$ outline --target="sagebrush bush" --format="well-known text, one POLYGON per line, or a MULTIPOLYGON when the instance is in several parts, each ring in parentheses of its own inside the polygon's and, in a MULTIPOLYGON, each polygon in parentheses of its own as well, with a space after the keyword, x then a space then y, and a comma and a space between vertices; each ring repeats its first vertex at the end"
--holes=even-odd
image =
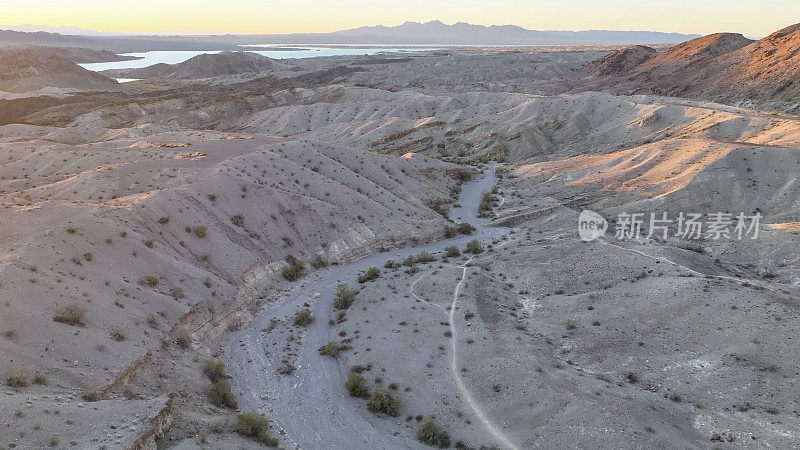
POLYGON ((468 223, 459 223, 456 227, 459 233, 462 234, 467 235, 471 234, 476 230, 473 226, 468 223))
POLYGON ((337 287, 337 292, 335 297, 333 303, 334 308, 339 309, 347 309, 351 306, 354 301, 357 292, 348 288, 347 284, 339 284, 337 287))
POLYGON ((200 225, 192 228, 192 232, 194 233, 196 237, 201 238, 205 238, 207 235, 207 227, 204 225, 200 225))
POLYGON ((237 401, 232 391, 230 383, 225 379, 220 379, 208 385, 208 397, 213 404, 220 407, 236 408, 237 404, 237 401))
POLYGON ((318 350, 320 355, 330 356, 334 358, 338 357, 338 346, 335 341, 330 341, 318 350))
POLYGON ((294 324, 297 326, 307 326, 311 324, 314 319, 309 308, 304 308, 296 313, 294 319, 294 324))
POLYGON ((225 365, 222 361, 211 359, 206 362, 203 369, 203 374, 207 376, 212 382, 215 382, 226 377, 225 365))
POLYGON ((358 276, 358 282, 363 284, 364 283, 374 280, 378 278, 380 274, 380 270, 376 267, 370 267, 365 274, 358 276))
POLYGON ((367 382, 365 377, 359 373, 355 371, 351 371, 344 385, 348 392, 350 396, 355 397, 369 397, 369 391, 367 386, 367 382))
POLYGON ((476 239, 470 241, 466 244, 465 253, 479 254, 483 252, 483 248, 480 242, 476 239))
POLYGON ((279 443, 279 439, 270 435, 271 423, 269 419, 263 414, 256 412, 250 412, 240 416, 237 422, 237 431, 242 435, 256 440, 270 447, 277 447, 279 443))
POLYGON ((431 446, 436 446, 440 448, 446 448, 450 447, 450 439, 449 434, 442 429, 434 420, 432 417, 424 418, 416 430, 416 437, 418 441, 431 446))
POLYGON ((57 309, 53 318, 54 321, 67 324, 73 326, 86 326, 85 315, 88 308, 74 304, 73 304, 57 309))
POLYGON ((399 399, 393 395, 390 391, 383 387, 383 385, 379 383, 372 392, 367 403, 368 410, 375 413, 382 413, 395 418, 399 413, 400 405, 399 399))
POLYGON ((456 257, 461 255, 461 253, 458 247, 454 245, 446 248, 446 256, 449 257, 456 257))

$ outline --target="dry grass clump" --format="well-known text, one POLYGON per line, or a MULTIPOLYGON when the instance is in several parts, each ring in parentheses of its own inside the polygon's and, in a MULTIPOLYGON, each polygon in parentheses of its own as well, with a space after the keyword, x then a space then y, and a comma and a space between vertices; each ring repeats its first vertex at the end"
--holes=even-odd
POLYGON ((57 322, 73 326, 85 326, 86 323, 85 316, 87 308, 76 304, 73 304, 57 309, 52 319, 57 322))
POLYGON ((11 367, 6 374, 5 383, 7 386, 15 388, 24 388, 30 386, 35 371, 25 367, 11 367))

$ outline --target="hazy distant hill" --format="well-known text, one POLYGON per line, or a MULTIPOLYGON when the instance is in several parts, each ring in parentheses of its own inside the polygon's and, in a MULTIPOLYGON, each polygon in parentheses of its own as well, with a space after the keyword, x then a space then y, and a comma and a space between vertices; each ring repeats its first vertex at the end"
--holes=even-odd
POLYGON ((252 52, 224 52, 219 54, 201 54, 179 64, 156 64, 148 67, 133 69, 121 69, 104 71, 104 74, 120 78, 149 78, 154 77, 185 78, 205 78, 246 73, 260 73, 272 71, 277 67, 273 59, 252 52))
POLYGON ((474 25, 461 22, 449 25, 436 20, 424 23, 406 22, 402 25, 391 27, 379 26, 363 27, 331 33, 315 35, 320 39, 351 43, 426 43, 471 45, 475 44, 498 45, 512 45, 516 44, 543 45, 622 44, 648 43, 652 44, 677 43, 699 36, 685 34, 642 31, 606 31, 600 30, 578 31, 544 31, 530 30, 514 25, 490 26, 474 25))

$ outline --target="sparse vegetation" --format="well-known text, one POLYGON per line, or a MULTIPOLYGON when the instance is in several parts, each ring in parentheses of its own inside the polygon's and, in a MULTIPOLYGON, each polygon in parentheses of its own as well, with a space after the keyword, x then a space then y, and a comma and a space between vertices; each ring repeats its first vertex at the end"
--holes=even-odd
POLYGON ((239 434, 256 440, 269 447, 277 447, 279 443, 279 439, 270 435, 271 423, 269 419, 263 414, 256 412, 250 412, 240 416, 237 422, 237 430, 239 434))
POLYGON ((388 390, 382 386, 379 382, 371 394, 367 404, 367 409, 372 412, 377 413, 382 413, 395 418, 399 413, 400 404, 399 399, 388 390))
POLYGON ((312 260, 311 265, 314 269, 318 269, 326 267, 329 265, 329 261, 323 256, 322 255, 318 255, 312 260))
POLYGON ((237 214, 233 216, 232 215, 231 220, 232 224, 239 227, 243 227, 245 222, 243 215, 239 214, 237 214))
POLYGON ((351 305, 355 299, 357 292, 348 288, 347 284, 339 284, 337 287, 337 292, 335 297, 333 303, 334 308, 339 309, 348 309, 351 305))
POLYGON ((118 341, 124 341, 126 338, 126 336, 123 328, 119 327, 115 327, 111 332, 110 335, 113 340, 118 341))
POLYGON ((329 356, 335 358, 338 356, 338 346, 335 341, 330 341, 319 349, 319 355, 329 356))
POLYGON ((302 326, 304 327, 310 325, 314 320, 314 319, 309 308, 304 308, 296 313, 294 317, 294 322, 295 326, 302 326))
POLYGON ((180 347, 185 348, 191 348, 192 344, 192 338, 191 333, 184 329, 178 333, 177 342, 180 347))
POLYGON ((29 386, 34 375, 34 371, 25 367, 13 367, 6 372, 5 383, 8 387, 18 388, 24 388, 29 386))
POLYGON ((680 243, 682 244, 678 244, 678 247, 682 249, 692 251, 701 254, 705 253, 705 247, 699 244, 693 243, 680 243))
POLYGON ((572 330, 576 327, 575 323, 573 319, 570 318, 565 321, 565 329, 568 330, 572 330))
POLYGON ((471 253, 476 255, 481 253, 483 252, 483 248, 481 244, 477 239, 473 239, 466 244, 465 253, 471 253))
POLYGON ((431 200, 426 202, 426 205, 436 212, 443 216, 445 218, 449 218, 449 209, 447 205, 448 200, 439 198, 431 200))
POLYGON ((442 448, 446 448, 450 447, 450 436, 436 423, 432 417, 427 417, 422 420, 417 429, 416 433, 416 437, 419 442, 432 446, 442 448))
POLYGON ((302 277, 305 272, 305 264, 301 261, 292 255, 286 255, 286 261, 289 265, 282 269, 282 274, 283 278, 289 281, 295 281, 301 277, 302 277))
POLYGON ((174 299, 178 300, 184 298, 185 295, 183 289, 180 287, 173 287, 170 292, 170 293, 174 299))
POLYGON ((221 407, 236 408, 237 404, 236 398, 231 389, 230 383, 225 379, 220 379, 210 384, 207 389, 209 400, 215 405, 221 407))
POLYGON ((380 270, 376 267, 370 267, 365 274, 358 276, 358 282, 363 284, 364 283, 374 280, 378 278, 380 274, 380 270))
POLYGON ((464 222, 457 224, 456 226, 457 232, 463 235, 468 235, 472 234, 475 230, 473 226, 468 223, 464 222))
POLYGON ((86 323, 85 316, 87 308, 76 304, 73 304, 57 309, 53 318, 55 322, 62 323, 73 326, 85 326, 86 323))
POLYGON ((92 385, 86 385, 83 387, 82 398, 86 401, 91 402, 95 402, 101 400, 103 396, 102 390, 98 386, 92 385))
POLYGON ((369 392, 367 386, 366 377, 357 372, 352 369, 344 385, 348 392, 351 397, 369 397, 369 392))
POLYGON ((142 283, 143 284, 150 287, 157 287, 160 282, 160 278, 158 274, 153 273, 148 275, 143 278, 142 283))
POLYGON ((446 257, 456 257, 461 255, 461 253, 458 247, 454 245, 446 248, 446 257))
POLYGON ((171 219, 167 216, 162 216, 164 217, 160 217, 157 222, 160 224, 168 224, 170 220, 171 219))
POLYGON ((203 368, 203 374, 207 377, 213 382, 226 378, 225 366, 223 362, 215 359, 212 359, 207 361, 203 368))
POLYGON ((192 230, 193 234, 198 238, 205 238, 207 235, 207 227, 204 225, 199 225, 192 228, 192 230))
POLYGON ((457 235, 457 231, 456 227, 450 226, 445 226, 444 231, 444 237, 447 238, 452 238, 456 236, 457 235))

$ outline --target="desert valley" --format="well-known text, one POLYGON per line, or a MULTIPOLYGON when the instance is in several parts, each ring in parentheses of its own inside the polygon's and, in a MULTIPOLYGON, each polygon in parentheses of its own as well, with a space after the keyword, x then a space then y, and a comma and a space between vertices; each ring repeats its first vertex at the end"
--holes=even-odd
POLYGON ((436 27, 422 48, 309 58, 268 58, 234 38, 91 38, 44 33, 0 32, 0 374, 0 448, 322 448, 339 449, 446 448, 800 448, 800 320, 800 23, 755 40, 730 32, 690 38, 617 35, 614 40, 553 34, 517 45, 491 41, 494 30, 481 31, 492 45, 435 44, 436 27), (132 52, 201 50, 215 48, 180 62, 93 71, 92 64, 133 59, 132 52), (726 234, 686 233, 677 219, 654 234, 646 225, 653 218, 694 215, 727 217, 726 234), (587 240, 579 237, 579 220, 588 210, 605 219, 606 232, 587 240), (644 218, 641 234, 624 228, 632 213, 644 218), (737 216, 750 219, 737 237, 737 216))

